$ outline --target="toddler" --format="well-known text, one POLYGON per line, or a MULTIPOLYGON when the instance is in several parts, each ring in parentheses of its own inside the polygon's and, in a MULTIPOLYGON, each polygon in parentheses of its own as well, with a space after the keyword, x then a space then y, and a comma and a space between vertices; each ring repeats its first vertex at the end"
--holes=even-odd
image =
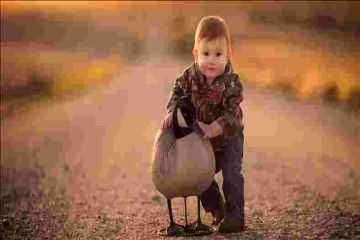
POLYGON ((244 140, 242 118, 242 111, 239 105, 243 98, 242 92, 243 88, 238 75, 233 72, 231 61, 231 46, 229 29, 222 18, 215 16, 208 16, 201 19, 196 30, 193 51, 194 62, 175 80, 167 107, 168 114, 163 122, 163 128, 171 127, 171 123, 174 106, 178 99, 183 96, 190 96, 196 111, 196 116, 200 127, 204 133, 204 137, 209 139, 213 147, 216 159, 216 172, 222 171, 223 179, 222 189, 225 197, 225 203, 217 183, 214 179, 211 185, 200 197, 204 209, 212 214, 214 218, 213 225, 219 225, 219 232, 238 232, 243 231, 245 226, 244 205, 244 178, 242 172, 243 144, 244 140))

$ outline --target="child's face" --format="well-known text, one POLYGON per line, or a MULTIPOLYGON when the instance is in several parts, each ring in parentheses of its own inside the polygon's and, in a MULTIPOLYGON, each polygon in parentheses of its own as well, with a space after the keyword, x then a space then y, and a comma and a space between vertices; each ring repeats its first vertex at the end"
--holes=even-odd
POLYGON ((199 41, 198 48, 195 53, 195 60, 198 64, 201 73, 205 75, 208 81, 212 81, 218 76, 224 73, 225 67, 228 61, 228 55, 226 39, 224 38, 219 38, 209 41, 203 39, 199 41))

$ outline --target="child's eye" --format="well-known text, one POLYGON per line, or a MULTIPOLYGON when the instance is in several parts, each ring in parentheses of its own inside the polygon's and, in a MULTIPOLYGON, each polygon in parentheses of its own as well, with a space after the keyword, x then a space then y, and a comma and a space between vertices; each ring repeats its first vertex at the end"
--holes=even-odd
POLYGON ((222 53, 221 52, 217 52, 216 55, 218 57, 222 55, 222 53))
POLYGON ((209 52, 203 52, 203 55, 208 56, 209 56, 209 52))

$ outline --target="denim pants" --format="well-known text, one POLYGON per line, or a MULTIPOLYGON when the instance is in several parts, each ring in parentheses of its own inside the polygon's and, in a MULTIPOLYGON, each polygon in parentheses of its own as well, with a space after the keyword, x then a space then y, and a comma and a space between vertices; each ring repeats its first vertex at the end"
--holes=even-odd
MULTIPOLYGON (((223 185, 222 187, 225 198, 225 219, 237 221, 241 224, 244 224, 244 178, 241 172, 242 168, 243 149, 244 139, 243 130, 240 134, 226 138, 223 151, 215 152, 216 162, 216 173, 222 170, 223 180, 223 185)), ((206 212, 224 211, 224 201, 220 192, 219 186, 214 179, 210 187, 199 197, 206 212)))

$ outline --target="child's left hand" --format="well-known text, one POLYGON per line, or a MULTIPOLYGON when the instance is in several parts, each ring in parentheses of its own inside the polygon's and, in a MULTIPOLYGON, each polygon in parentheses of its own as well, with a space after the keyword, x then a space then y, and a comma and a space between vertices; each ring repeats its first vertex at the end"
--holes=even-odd
POLYGON ((206 124, 202 122, 198 121, 199 126, 204 133, 204 138, 210 139, 208 138, 213 138, 223 133, 223 130, 220 124, 216 121, 214 121, 210 124, 206 124))

